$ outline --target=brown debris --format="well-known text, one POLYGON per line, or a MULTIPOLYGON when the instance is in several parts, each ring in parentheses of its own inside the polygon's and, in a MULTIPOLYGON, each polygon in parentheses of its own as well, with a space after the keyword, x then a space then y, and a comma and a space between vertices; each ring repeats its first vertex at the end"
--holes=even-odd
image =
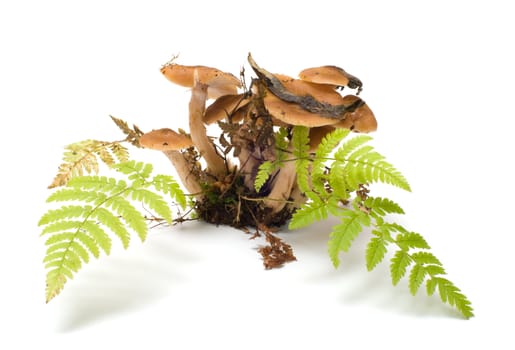
POLYGON ((278 237, 273 235, 270 230, 265 228, 263 231, 268 245, 260 247, 258 250, 263 258, 263 262, 265 269, 270 269, 275 268, 282 267, 285 263, 297 260, 293 253, 293 249, 290 245, 286 243, 278 237))

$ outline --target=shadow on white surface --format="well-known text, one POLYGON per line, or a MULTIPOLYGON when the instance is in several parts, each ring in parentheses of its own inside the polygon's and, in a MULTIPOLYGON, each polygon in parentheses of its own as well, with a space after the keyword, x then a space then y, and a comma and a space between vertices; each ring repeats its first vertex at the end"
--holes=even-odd
POLYGON ((371 234, 367 229, 357 237, 349 251, 340 253, 340 265, 338 269, 334 269, 327 253, 327 243, 332 227, 338 223, 338 219, 332 218, 296 232, 290 232, 291 236, 282 235, 293 245, 298 257, 302 255, 302 259, 308 259, 313 260, 314 266, 307 266, 306 283, 313 285, 321 284, 333 289, 338 293, 337 302, 347 306, 372 307, 391 313, 405 314, 420 317, 451 317, 461 319, 461 315, 450 306, 442 303, 438 295, 427 297, 424 283, 415 296, 410 294, 406 276, 394 287, 391 281, 389 267, 389 260, 392 255, 390 250, 382 262, 372 271, 366 271, 365 250, 371 234))
POLYGON ((74 280, 68 282, 63 293, 58 298, 60 313, 58 328, 60 332, 72 331, 95 324, 105 319, 116 317, 123 314, 132 313, 155 303, 169 295, 171 289, 184 283, 189 278, 181 271, 181 267, 195 261, 195 257, 184 251, 178 250, 166 235, 149 238, 143 247, 131 247, 126 251, 115 252, 112 256, 107 257, 95 262, 93 267, 80 272, 74 280))
POLYGON ((163 312, 178 318, 195 309, 203 315, 217 314, 222 311, 228 314, 240 315, 244 308, 260 309, 260 304, 269 309, 288 308, 294 310, 301 301, 312 312, 319 313, 333 309, 345 312, 359 313, 367 309, 390 315, 432 318, 460 318, 459 314, 447 305, 441 303, 438 296, 426 297, 424 285, 416 296, 411 296, 405 280, 393 287, 389 275, 388 262, 384 261, 370 273, 365 268, 364 250, 369 238, 366 232, 359 236, 348 253, 342 253, 340 269, 334 269, 327 254, 327 239, 331 228, 337 221, 333 219, 322 222, 298 231, 290 232, 285 230, 277 234, 293 246, 298 260, 278 270, 265 271, 255 248, 263 243, 262 239, 249 240, 250 236, 228 227, 218 227, 198 222, 174 227, 155 230, 143 245, 136 244, 127 251, 119 251, 107 258, 95 261, 92 267, 80 272, 76 279, 68 284, 60 298, 57 331, 66 333, 93 326, 124 315, 139 313, 146 309, 157 307, 163 312))

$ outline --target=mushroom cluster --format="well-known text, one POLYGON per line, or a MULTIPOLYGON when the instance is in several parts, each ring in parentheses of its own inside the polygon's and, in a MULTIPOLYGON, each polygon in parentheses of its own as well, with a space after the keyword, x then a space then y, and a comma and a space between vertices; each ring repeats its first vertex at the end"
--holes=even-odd
POLYGON ((267 161, 273 161, 277 159, 276 132, 281 127, 289 131, 282 142, 289 146, 282 150, 292 161, 291 128, 296 125, 309 127, 310 152, 314 152, 325 135, 337 128, 348 128, 355 132, 366 133, 377 130, 377 123, 373 113, 366 103, 358 96, 362 89, 362 81, 337 66, 324 66, 305 69, 299 73, 299 79, 281 74, 273 74, 259 66, 249 53, 248 61, 256 76, 252 80, 249 88, 245 86, 243 70, 240 79, 230 73, 206 66, 184 66, 171 61, 161 68, 162 74, 173 83, 191 88, 191 99, 189 105, 189 134, 167 128, 154 130, 140 137, 140 146, 162 151, 172 163, 184 187, 196 200, 196 208, 200 217, 215 224, 230 224, 235 226, 282 225, 305 199, 296 184, 295 162, 288 161, 272 175, 257 194, 254 188, 254 182, 260 165, 267 161), (207 127, 216 123, 222 131, 218 141, 207 134, 207 127), (342 88, 355 89, 357 94, 341 95, 342 88), (227 158, 231 151, 235 159, 227 158), (207 107, 208 100, 213 100, 207 107))

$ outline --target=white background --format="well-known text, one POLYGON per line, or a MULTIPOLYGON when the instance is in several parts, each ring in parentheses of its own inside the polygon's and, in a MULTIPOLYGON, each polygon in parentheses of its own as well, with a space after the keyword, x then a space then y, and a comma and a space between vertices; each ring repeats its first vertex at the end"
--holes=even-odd
MULTIPOLYGON (((77 349, 110 347, 264 349, 281 348, 370 348, 382 344, 385 348, 486 347, 494 349, 514 348, 511 320, 514 311, 513 266, 513 143, 514 95, 513 13, 508 1, 322 1, 306 2, 146 1, 144 6, 125 1, 3 1, 0 6, 0 81, 2 220, 0 247, 0 349, 34 348, 77 349), (210 65, 237 74, 250 50, 258 63, 273 72, 295 75, 303 68, 326 64, 339 65, 365 82, 362 95, 378 117, 379 129, 374 135, 376 148, 405 174, 414 193, 386 190, 408 213, 400 219, 405 226, 424 235, 454 281, 472 301, 477 316, 466 322, 436 297, 410 296, 405 283, 392 287, 386 262, 368 274, 363 258, 367 235, 359 237, 350 253, 343 255, 340 269, 334 271, 326 252, 327 236, 334 219, 297 232, 283 232, 280 236, 292 244, 299 260, 279 270, 265 271, 255 249, 260 243, 235 230, 196 223, 152 231, 143 245, 135 238, 127 252, 120 248, 83 268, 59 296, 48 305, 44 304, 44 240, 39 237, 38 219, 45 211, 46 187, 54 176, 64 145, 87 138, 114 140, 122 136, 108 117, 109 113, 147 129, 186 126, 188 91, 164 80, 158 68, 177 52, 181 63, 210 65)), ((135 159, 151 161, 160 172, 173 171, 162 154, 133 152, 135 159)))

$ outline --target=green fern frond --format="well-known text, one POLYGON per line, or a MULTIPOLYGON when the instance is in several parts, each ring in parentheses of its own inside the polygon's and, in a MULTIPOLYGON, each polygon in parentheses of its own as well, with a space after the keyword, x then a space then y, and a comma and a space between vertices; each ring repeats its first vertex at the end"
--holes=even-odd
POLYGON ((410 293, 415 295, 426 279, 426 291, 428 296, 434 295, 437 287, 442 301, 456 308, 464 317, 469 318, 473 316, 473 310, 470 302, 453 283, 441 276, 447 274, 442 265, 441 261, 428 251, 417 251, 410 254, 408 251, 412 248, 419 249, 430 249, 429 245, 420 234, 408 231, 404 229, 399 229, 400 225, 396 225, 395 230, 399 233, 394 241, 401 249, 397 251, 391 261, 390 270, 393 284, 396 285, 406 273, 407 269, 410 265, 414 264, 409 275, 408 281, 410 293), (451 300, 447 297, 451 294, 451 300))
POLYGON ((410 191, 409 184, 400 172, 389 163, 367 143, 371 140, 370 136, 360 135, 347 139, 349 131, 339 131, 329 134, 321 143, 311 161, 306 152, 307 135, 303 129, 299 127, 296 138, 294 131, 293 144, 298 149, 292 152, 297 160, 297 174, 305 178, 300 183, 308 199, 293 215, 289 229, 304 227, 327 217, 328 213, 340 217, 341 223, 333 227, 328 244, 329 255, 335 267, 339 265, 339 253, 348 251, 353 241, 366 226, 373 226, 372 231, 373 236, 368 243, 365 254, 367 270, 372 270, 385 258, 390 244, 394 243, 399 248, 390 260, 390 271, 393 285, 397 284, 409 271, 408 282, 410 292, 414 295, 425 281, 428 295, 434 294, 437 288, 443 301, 453 306, 467 318, 473 315, 470 302, 452 283, 440 276, 447 274, 440 261, 431 253, 427 251, 430 247, 422 235, 407 230, 399 224, 386 222, 384 218, 389 214, 404 214, 404 210, 391 199, 368 196, 368 185, 363 192, 363 185, 378 182, 388 184, 410 191), (341 203, 345 204, 352 202, 350 208, 341 207, 341 203), (311 174, 302 173, 311 166, 311 174), (329 156, 335 147, 334 156, 329 156), (356 197, 351 201, 353 193, 356 197), (311 180, 311 185, 305 179, 311 180))
POLYGON ((130 161, 125 163, 114 164, 112 168, 125 175, 128 181, 100 176, 80 176, 70 179, 65 188, 59 189, 49 196, 47 201, 71 203, 56 209, 52 209, 43 214, 39 222, 42 227, 42 235, 48 236, 46 241, 47 249, 44 261, 47 271, 47 285, 46 294, 47 302, 60 293, 66 282, 73 277, 92 256, 98 258, 102 250, 108 256, 112 247, 111 235, 118 236, 124 248, 129 247, 131 232, 136 233, 142 241, 146 238, 148 227, 145 219, 141 212, 135 208, 134 203, 140 203, 147 206, 155 213, 172 223, 172 215, 169 205, 162 195, 151 191, 150 186, 172 198, 179 198, 185 205, 186 197, 172 177, 156 175, 149 181, 153 166, 139 162, 130 161))
POLYGON ((76 176, 82 176, 86 174, 97 174, 99 170, 99 160, 111 167, 116 162, 114 156, 119 161, 126 161, 128 158, 128 150, 118 142, 107 142, 90 139, 71 144, 65 147, 65 151, 63 157, 63 162, 58 169, 58 173, 48 188, 52 188, 66 185, 70 179, 76 176))

